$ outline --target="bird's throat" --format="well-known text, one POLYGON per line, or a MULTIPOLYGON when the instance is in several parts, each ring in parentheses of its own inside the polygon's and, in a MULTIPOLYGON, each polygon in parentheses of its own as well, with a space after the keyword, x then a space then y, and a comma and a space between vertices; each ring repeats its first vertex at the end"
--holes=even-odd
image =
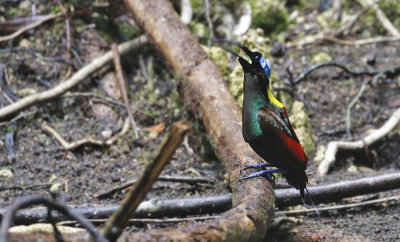
POLYGON ((266 106, 269 102, 266 88, 263 88, 259 85, 257 85, 252 81, 245 78, 244 87, 243 112, 243 133, 246 143, 258 136, 262 135, 262 131, 258 119, 258 114, 259 110, 266 106))

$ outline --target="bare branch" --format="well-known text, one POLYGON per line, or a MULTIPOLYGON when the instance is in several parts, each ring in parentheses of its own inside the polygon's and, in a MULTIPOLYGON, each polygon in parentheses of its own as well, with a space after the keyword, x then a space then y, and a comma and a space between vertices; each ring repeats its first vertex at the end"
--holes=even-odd
POLYGON ((336 154, 339 149, 346 150, 356 150, 361 149, 374 143, 380 140, 387 135, 399 124, 400 120, 400 107, 393 114, 390 119, 385 122, 385 124, 378 129, 361 140, 349 142, 343 141, 333 141, 329 143, 326 151, 324 160, 320 163, 318 167, 318 172, 320 176, 328 174, 329 169, 334 163, 336 159, 336 154))
MULTIPOLYGON (((232 194, 224 194, 205 197, 180 199, 160 200, 153 200, 142 202, 138 207, 133 215, 136 218, 150 218, 173 217, 207 214, 219 213, 223 212, 232 207, 232 194)), ((380 192, 400 188, 400 173, 394 173, 370 177, 324 185, 310 186, 308 188, 311 194, 312 198, 316 203, 325 202, 335 202, 347 197, 380 192)), ((104 219, 108 217, 118 209, 118 205, 92 206, 79 206, 74 208, 75 211, 89 219, 104 219)), ((274 191, 276 199, 276 203, 277 207, 282 207, 303 204, 296 189, 290 188, 288 189, 277 189, 274 191)), ((14 224, 28 224, 40 221, 47 221, 47 210, 43 209, 31 209, 29 210, 19 211, 14 218, 14 224)), ((57 221, 64 221, 68 218, 61 216, 53 218, 57 221)), ((0 210, 1 214, 5 210, 0 210)))
POLYGON ((41 18, 37 21, 31 24, 25 26, 12 34, 5 36, 1 36, 0 38, 0 42, 2 42, 10 40, 15 38, 27 31, 36 27, 47 21, 51 20, 58 17, 62 15, 62 13, 57 13, 59 14, 50 14, 41 18))
MULTIPOLYGON (((214 181, 204 178, 185 177, 167 176, 159 176, 157 180, 160 181, 179 182, 193 184, 199 184, 203 183, 210 184, 214 184, 214 181)), ((137 179, 136 179, 125 182, 124 184, 123 184, 111 189, 99 193, 94 196, 94 197, 99 198, 104 198, 112 195, 122 190, 134 185, 137 181, 137 179)))
MULTIPOLYGON (((366 206, 379 204, 382 203, 387 203, 392 201, 396 201, 400 200, 400 196, 392 196, 390 197, 389 197, 377 199, 366 201, 355 203, 338 205, 322 207, 318 207, 318 211, 322 213, 323 212, 325 212, 335 210, 343 210, 351 208, 366 206)), ((315 213, 315 208, 310 208, 312 209, 291 210, 287 211, 279 211, 274 214, 276 215, 299 215, 306 214, 315 213)))
POLYGON ((146 169, 144 173, 132 190, 130 190, 122 202, 120 208, 111 216, 107 222, 103 232, 104 236, 113 241, 115 241, 122 233, 124 229, 128 224, 130 218, 139 204, 150 189, 164 167, 181 143, 186 132, 190 129, 190 126, 186 120, 173 123, 172 129, 169 134, 165 137, 158 150, 154 154, 154 158, 151 163, 146 169))
POLYGON ((359 92, 358 93, 353 99, 348 106, 346 110, 346 131, 348 136, 350 137, 351 135, 350 129, 351 127, 351 111, 352 107, 356 104, 362 95, 366 87, 370 82, 374 83, 376 81, 380 78, 383 77, 383 73, 379 73, 375 75, 371 81, 371 79, 367 79, 363 82, 359 92))
POLYGON ((130 119, 126 118, 123 127, 119 133, 113 136, 107 140, 106 141, 98 140, 91 138, 83 138, 79 140, 72 142, 73 143, 68 142, 63 138, 61 136, 58 132, 51 127, 45 123, 42 123, 41 127, 43 131, 44 131, 55 138, 62 146, 63 150, 70 151, 68 150, 73 150, 81 146, 88 145, 94 145, 98 146, 111 145, 117 140, 128 132, 129 128, 129 120, 130 119))
POLYGON ((118 80, 119 85, 118 86, 120 90, 122 96, 128 113, 128 117, 131 123, 136 138, 139 138, 139 134, 137 126, 133 116, 130 103, 127 92, 126 82, 122 69, 120 57, 118 50, 118 48, 116 44, 112 44, 112 49, 114 64, 115 69, 117 74, 118 80))
POLYGON ((370 5, 375 11, 377 18, 381 23, 384 28, 393 36, 396 37, 400 37, 400 34, 398 30, 397 30, 386 16, 384 12, 379 8, 377 1, 369 0, 358 0, 361 4, 362 5, 370 5))
MULTIPOLYGON (((8 117, 37 103, 47 101, 57 97, 61 95, 69 90, 78 84, 93 73, 98 70, 111 61, 113 57, 111 50, 104 55, 94 60, 89 64, 82 68, 71 77, 63 82, 52 88, 48 90, 38 93, 27 96, 15 102, 0 109, 0 120, 8 117)), ((145 43, 147 40, 145 36, 142 36, 134 40, 129 41, 119 45, 118 47, 121 54, 124 54, 132 50, 141 44, 145 43)))

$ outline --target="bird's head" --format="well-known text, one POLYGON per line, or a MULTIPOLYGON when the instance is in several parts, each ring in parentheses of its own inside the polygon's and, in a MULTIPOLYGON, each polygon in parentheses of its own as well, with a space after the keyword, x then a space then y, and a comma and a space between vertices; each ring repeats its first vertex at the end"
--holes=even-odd
POLYGON ((247 54, 251 61, 251 63, 250 63, 241 57, 239 57, 239 62, 241 65, 245 73, 246 72, 252 73, 254 74, 261 75, 265 74, 265 78, 269 79, 271 72, 271 66, 268 60, 263 57, 262 54, 256 51, 254 52, 250 51, 247 47, 243 46, 238 46, 247 54))

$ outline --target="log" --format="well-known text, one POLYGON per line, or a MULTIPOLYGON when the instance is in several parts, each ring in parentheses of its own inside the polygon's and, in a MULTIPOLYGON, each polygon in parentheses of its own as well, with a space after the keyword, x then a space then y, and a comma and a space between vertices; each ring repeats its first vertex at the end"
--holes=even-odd
POLYGON ((221 218, 209 223, 182 227, 169 231, 158 230, 147 234, 138 233, 136 239, 156 240, 162 238, 166 240, 170 239, 197 240, 262 240, 272 220, 274 199, 272 188, 268 181, 261 179, 243 182, 239 182, 240 170, 245 164, 262 162, 256 158, 251 159, 248 157, 258 157, 244 140, 241 133, 242 127, 241 112, 229 91, 218 68, 209 58, 187 27, 180 20, 169 0, 126 0, 125 2, 133 14, 136 22, 145 32, 149 40, 162 54, 166 61, 181 78, 180 91, 187 106, 203 123, 216 154, 224 166, 230 178, 230 185, 233 195, 233 208, 222 214, 221 218))

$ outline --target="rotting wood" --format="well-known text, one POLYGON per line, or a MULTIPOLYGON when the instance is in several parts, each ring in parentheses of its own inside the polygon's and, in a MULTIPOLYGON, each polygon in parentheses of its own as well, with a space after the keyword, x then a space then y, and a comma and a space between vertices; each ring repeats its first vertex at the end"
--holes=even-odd
POLYGON ((230 179, 230 184, 233 194, 233 208, 223 214, 221 218, 209 223, 198 225, 192 225, 170 231, 166 231, 146 234, 145 240, 155 240, 161 238, 167 239, 200 240, 239 240, 243 241, 263 239, 272 219, 274 199, 272 188, 268 182, 262 179, 246 182, 239 182, 240 170, 245 164, 262 162, 249 157, 258 157, 243 139, 241 132, 241 110, 235 103, 234 99, 230 93, 217 66, 211 61, 196 39, 189 30, 180 20, 169 1, 165 0, 125 0, 126 4, 132 12, 136 22, 145 32, 150 41, 163 55, 166 61, 181 78, 180 89, 182 95, 187 106, 198 118, 202 120, 208 134, 210 142, 213 146, 216 154, 225 167, 230 179))

